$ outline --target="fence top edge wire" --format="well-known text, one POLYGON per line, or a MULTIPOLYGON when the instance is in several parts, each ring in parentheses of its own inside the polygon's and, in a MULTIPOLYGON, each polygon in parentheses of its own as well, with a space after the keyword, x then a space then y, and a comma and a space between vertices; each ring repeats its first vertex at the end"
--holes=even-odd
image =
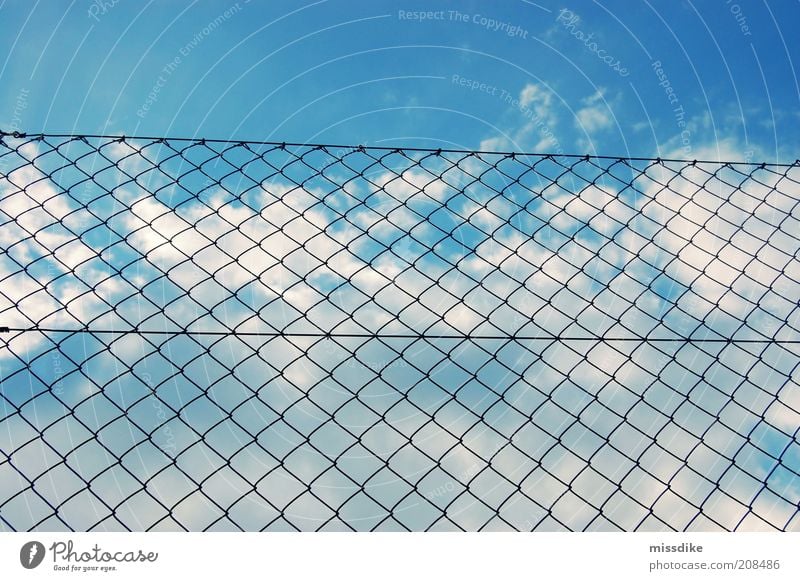
POLYGON ((306 332, 271 331, 203 330, 193 330, 185 328, 171 329, 142 329, 138 328, 122 329, 81 327, 69 328, 16 327, 2 326, 0 330, 0 334, 37 332, 45 334, 53 333, 108 335, 189 335, 198 336, 274 338, 280 337, 287 338, 356 339, 410 339, 474 341, 521 341, 635 343, 746 344, 762 344, 793 345, 800 344, 800 339, 780 339, 773 337, 754 338, 716 337, 694 337, 678 336, 668 337, 592 335, 578 336, 545 334, 537 335, 506 334, 502 335, 485 335, 466 333, 461 334, 413 333, 387 333, 306 332))
POLYGON ((0 141, 4 136, 19 139, 104 139, 121 141, 186 142, 205 144, 263 145, 283 148, 288 147, 301 147, 325 149, 344 149, 358 151, 368 150, 393 152, 402 151, 439 154, 445 153, 510 157, 526 157, 558 159, 558 158, 592 160, 604 160, 659 163, 714 164, 725 166, 780 167, 793 167, 800 166, 800 158, 791 163, 744 161, 710 160, 698 159, 605 155, 550 153, 544 152, 502 151, 473 150, 469 149, 363 145, 304 142, 272 141, 245 139, 228 139, 193 137, 178 137, 108 134, 56 133, 36 133, 15 131, 9 132, 0 129, 0 141))

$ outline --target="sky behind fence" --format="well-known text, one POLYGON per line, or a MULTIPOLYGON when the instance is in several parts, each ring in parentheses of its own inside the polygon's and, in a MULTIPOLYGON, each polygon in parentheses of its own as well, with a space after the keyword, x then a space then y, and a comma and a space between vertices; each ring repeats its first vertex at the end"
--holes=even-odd
POLYGON ((409 146, 692 158, 741 159, 792 163, 798 156, 800 87, 795 65, 800 43, 791 26, 800 19, 797 2, 630 2, 623 0, 561 2, 537 1, 442 3, 317 0, 311 2, 275 1, 132 2, 122 1, 62 4, 7 1, 2 4, 0 127, 7 130, 118 134, 211 136, 238 139, 409 146))
POLYGON ((798 355, 798 167, 794 165, 610 158, 179 139, 5 134, 0 151, 1 281, 2 385, 0 522, 5 529, 260 530, 799 530, 800 473, 798 355))

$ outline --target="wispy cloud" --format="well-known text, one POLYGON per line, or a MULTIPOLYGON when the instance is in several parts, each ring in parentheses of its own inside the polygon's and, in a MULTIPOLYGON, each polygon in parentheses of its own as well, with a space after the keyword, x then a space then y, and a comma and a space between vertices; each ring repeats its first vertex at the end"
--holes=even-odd
POLYGON ((580 108, 576 113, 575 124, 578 129, 590 134, 606 129, 612 126, 613 120, 613 115, 605 99, 603 88, 598 90, 595 94, 582 100, 584 107, 580 108))

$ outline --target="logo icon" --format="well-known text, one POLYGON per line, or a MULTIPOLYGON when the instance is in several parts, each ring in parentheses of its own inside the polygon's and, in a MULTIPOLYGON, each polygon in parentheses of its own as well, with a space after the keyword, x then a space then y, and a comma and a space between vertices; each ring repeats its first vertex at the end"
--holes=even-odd
POLYGON ((45 556, 45 548, 43 544, 37 541, 30 541, 23 545, 20 551, 20 561, 23 567, 27 569, 33 569, 40 565, 45 556))

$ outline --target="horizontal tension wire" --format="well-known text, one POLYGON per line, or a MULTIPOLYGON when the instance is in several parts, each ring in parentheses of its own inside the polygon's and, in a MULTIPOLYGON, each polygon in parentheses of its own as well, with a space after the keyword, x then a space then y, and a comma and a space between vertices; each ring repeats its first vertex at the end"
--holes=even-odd
POLYGON ((251 337, 300 337, 336 339, 340 338, 389 339, 441 339, 486 340, 576 341, 670 343, 676 342, 699 343, 749 343, 800 344, 800 339, 786 339, 766 338, 760 339, 744 338, 740 339, 723 337, 694 338, 690 337, 629 337, 596 335, 580 337, 547 334, 531 335, 499 334, 494 335, 476 334, 399 333, 309 332, 287 331, 220 331, 180 329, 174 330, 147 330, 139 329, 39 328, 0 327, 0 333, 17 332, 111 334, 168 335, 195 335, 251 337))

